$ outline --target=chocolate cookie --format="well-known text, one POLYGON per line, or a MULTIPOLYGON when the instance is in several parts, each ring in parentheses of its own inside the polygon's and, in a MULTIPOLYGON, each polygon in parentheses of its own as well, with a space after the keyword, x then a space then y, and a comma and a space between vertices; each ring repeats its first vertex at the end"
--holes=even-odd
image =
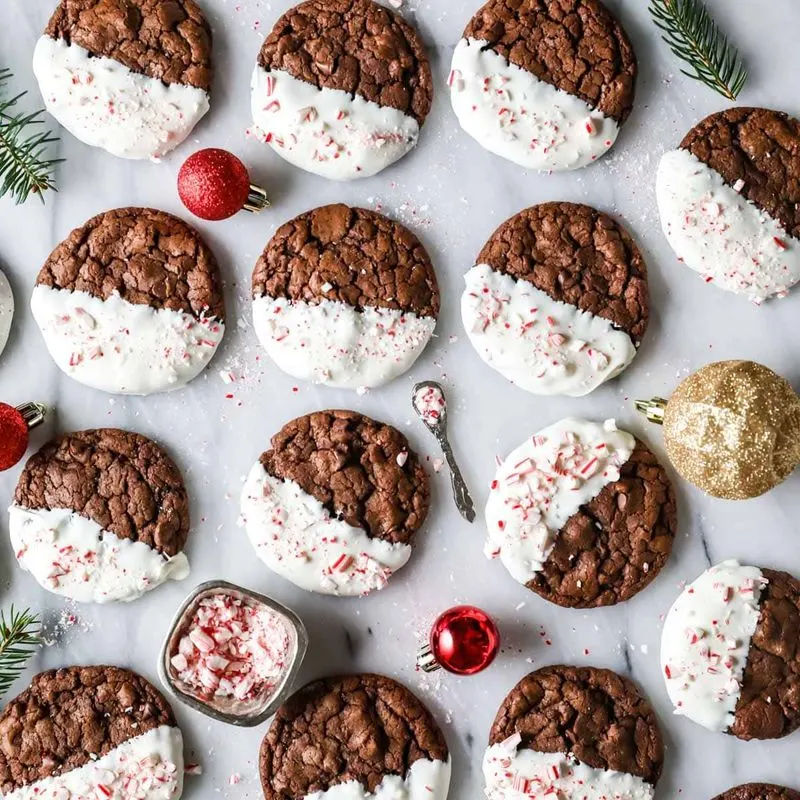
POLYGON ((345 784, 353 784, 353 795, 406 796, 443 800, 447 797, 450 775, 450 757, 445 739, 432 715, 409 690, 387 677, 364 674, 316 680, 297 692, 279 709, 261 746, 260 775, 266 800, 299 800, 345 784))
POLYGON ((648 448, 626 432, 617 429, 612 419, 603 425, 569 417, 533 435, 511 453, 498 467, 486 508, 487 540, 484 553, 490 558, 499 558, 514 578, 549 601, 566 607, 583 608, 611 605, 628 599, 649 585, 668 560, 677 527, 676 499, 670 480, 648 448))
POLYGON ((35 798, 88 797, 143 798, 149 800, 176 800, 181 796, 183 783, 183 741, 170 706, 152 685, 136 673, 114 666, 75 666, 41 673, 34 677, 29 688, 7 704, 0 718, 0 788, 4 795, 27 800, 35 798))
POLYGON ((483 763, 487 799, 496 800, 513 796, 555 796, 576 800, 589 796, 651 798, 663 766, 663 743, 655 715, 650 705, 631 681, 611 671, 589 667, 551 666, 533 672, 521 680, 500 706, 489 736, 489 745, 483 763))
POLYGON ((32 310, 53 359, 62 371, 84 384, 108 392, 143 395, 180 388, 196 377, 213 357, 224 333, 225 312, 217 261, 195 228, 164 212, 142 208, 122 208, 99 214, 74 231, 52 252, 39 273, 31 302, 32 310))
POLYGON ((452 105, 463 129, 488 150, 526 168, 544 171, 576 169, 592 163, 612 146, 633 105, 637 68, 636 59, 626 32, 600 1, 590 0, 489 0, 468 24, 454 54, 449 81, 452 105))
POLYGON ((199 7, 190 0, 61 0, 35 48, 33 66, 47 110, 79 140, 123 158, 139 159, 160 157, 180 145, 208 110, 211 79, 211 31, 199 7))
POLYGON ((663 231, 680 261, 702 275, 705 282, 747 297, 758 303, 768 298, 784 296, 800 278, 800 121, 781 112, 757 108, 733 108, 708 116, 685 136, 678 149, 662 156, 657 175, 657 196, 663 231))
POLYGON ((241 499, 242 521, 259 557, 274 571, 306 590, 339 595, 362 595, 384 587, 392 574, 409 560, 415 536, 428 514, 430 488, 426 473, 405 437, 397 429, 352 411, 331 410, 310 414, 288 422, 272 439, 272 447, 256 462, 246 481, 241 499))
POLYGON ((14 299, 9 282, 2 270, 0 270, 0 353, 1 355, 7 343, 9 337, 14 311, 14 299))
POLYGON ((649 316, 647 272, 641 253, 625 229, 608 216, 587 206, 568 203, 547 203, 524 210, 501 225, 482 248, 475 265, 465 276, 466 285, 461 302, 462 319, 468 335, 483 361, 520 387, 535 394, 583 396, 624 370, 632 360, 646 330, 649 316))
POLYGON ((433 84, 427 55, 417 31, 391 10, 370 0, 307 0, 286 12, 277 22, 261 48, 252 81, 251 107, 257 133, 282 157, 298 167, 332 179, 344 180, 374 175, 406 154, 416 145, 421 128, 432 106, 433 84))
POLYGON ((741 565, 735 561, 727 561, 710 568, 684 590, 667 615, 662 636, 661 658, 667 689, 677 712, 712 730, 724 731, 744 740, 781 738, 800 728, 800 653, 797 642, 800 629, 800 581, 783 572, 741 565))
POLYGON ((168 455, 156 444, 140 434, 114 429, 95 429, 64 435, 45 445, 27 461, 18 483, 10 513, 9 532, 18 563, 49 591, 84 602, 131 601, 169 579, 183 579, 189 575, 188 561, 182 551, 189 532, 188 500, 180 472, 168 455))
POLYGON ((734 787, 723 793, 717 796, 714 800, 800 800, 800 793, 786 787, 770 784, 764 784, 752 783, 734 787))
POLYGON ((379 387, 410 369, 433 334, 439 309, 439 293, 435 274, 428 254, 413 233, 398 223, 372 211, 336 204, 308 211, 280 227, 268 244, 255 267, 252 280, 254 326, 261 343, 280 368, 295 377, 339 388, 379 387))

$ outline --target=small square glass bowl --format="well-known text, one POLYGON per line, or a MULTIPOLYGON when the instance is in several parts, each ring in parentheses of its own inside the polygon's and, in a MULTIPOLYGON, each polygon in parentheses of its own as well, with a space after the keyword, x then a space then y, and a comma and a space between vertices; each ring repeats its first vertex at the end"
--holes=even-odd
POLYGON ((270 717, 287 698, 291 692, 308 646, 308 635, 302 620, 291 610, 269 597, 225 581, 211 581, 199 585, 185 600, 174 617, 160 654, 158 669, 160 680, 173 697, 194 709, 214 719, 242 727, 252 727, 260 724, 270 717), (185 635, 194 613, 203 599, 218 594, 226 595, 265 607, 278 616, 287 627, 290 643, 290 652, 282 675, 270 693, 245 702, 224 698, 204 699, 190 687, 181 681, 170 659, 177 653, 180 640, 185 635))

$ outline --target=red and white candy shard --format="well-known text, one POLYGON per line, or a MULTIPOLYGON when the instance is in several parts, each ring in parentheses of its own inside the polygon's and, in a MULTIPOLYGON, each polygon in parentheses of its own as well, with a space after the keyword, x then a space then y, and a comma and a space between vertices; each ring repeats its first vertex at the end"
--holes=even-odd
POLYGON ((586 166, 601 157, 613 144, 619 132, 618 123, 576 96, 538 79, 534 74, 511 63, 492 48, 490 42, 464 37, 455 49, 449 80, 451 102, 462 128, 486 149, 525 168, 541 171, 570 170, 586 166))
POLYGON ((342 596, 359 596, 384 588, 392 574, 406 564, 412 552, 411 546, 403 543, 393 543, 368 536, 367 532, 332 516, 319 500, 307 493, 295 481, 279 479, 269 474, 258 461, 247 476, 241 499, 241 521, 257 554, 270 569, 300 587, 309 591, 342 596))
POLYGON ((613 419, 602 424, 568 417, 548 427, 526 440, 500 464, 492 484, 485 512, 488 535, 484 550, 488 558, 499 558, 511 575, 520 583, 527 584, 543 567, 554 547, 560 531, 569 519, 602 491, 605 486, 619 479, 621 466, 629 459, 635 446, 635 437, 617 429, 613 419))
POLYGON ((194 609, 170 662, 177 679, 189 693, 229 713, 245 712, 254 705, 259 705, 269 698, 283 678, 296 650, 295 634, 281 615, 264 605, 220 592, 203 598, 194 609))
POLYGON ((317 87, 282 70, 267 70, 257 64, 251 80, 251 107, 256 135, 284 159, 302 169, 335 180, 348 180, 373 176, 402 157, 417 145, 419 134, 419 125, 416 119, 395 108, 380 105, 361 96, 335 89, 317 87))
POLYGON ((143 542, 120 538, 87 517, 69 508, 27 508, 13 503, 9 510, 9 534, 14 552, 21 567, 32 575, 42 587, 53 593, 81 602, 107 603, 132 601, 170 579, 183 580, 190 572, 187 557, 181 552, 171 559, 143 542))
POLYGON ((72 378, 90 387, 113 393, 144 395, 181 388, 195 378, 211 360, 224 334, 224 324, 213 317, 198 316, 181 311, 128 302, 115 293, 105 300, 85 292, 38 285, 34 288, 31 303, 33 315, 43 334, 48 350, 59 368, 72 378))
POLYGON ((752 637, 756 629, 760 613, 760 597, 767 580, 760 569, 729 560, 712 567, 684 589, 667 615, 662 633, 661 663, 668 694, 678 715, 682 715, 713 731, 726 731, 733 723, 752 637))
POLYGON ((467 335, 483 361, 513 383, 534 394, 582 396, 621 373, 631 362, 636 354, 635 345, 627 333, 614 327, 610 321, 566 303, 555 300, 526 280, 518 280, 485 264, 478 264, 467 272, 461 302, 462 319, 467 335))
POLYGON ((547 753, 520 747, 522 739, 518 733, 503 742, 490 746, 485 753, 483 763, 486 800, 512 800, 556 798, 560 800, 652 800, 656 789, 640 777, 627 773, 587 766, 568 753, 547 753))
POLYGON ((671 247, 682 262, 701 275, 706 282, 728 291, 744 295, 757 303, 774 296, 784 296, 800 279, 800 241, 789 235, 780 223, 741 194, 742 184, 729 185, 718 172, 687 150, 681 148, 665 153, 658 167, 656 190, 662 228, 671 247))
POLYGON ((447 800, 451 774, 451 762, 449 758, 446 762, 436 760, 418 759, 412 763, 405 776, 390 774, 384 775, 372 794, 359 780, 352 780, 334 785, 326 790, 307 795, 305 800, 447 800))
POLYGON ((183 790, 184 763, 182 734, 178 728, 164 725, 154 728, 139 736, 126 740, 106 754, 72 770, 28 784, 2 796, 5 800, 179 800, 183 790))
POLYGON ((9 337, 14 311, 14 300, 10 285, 4 273, 0 269, 0 353, 1 355, 7 343, 9 337))
POLYGON ((296 378, 339 388, 375 388, 386 384, 411 368, 433 335, 437 319, 402 310, 368 306, 358 309, 344 302, 324 299, 317 303, 273 297, 264 295, 253 300, 253 326, 262 345, 275 363, 286 373, 296 378))
POLYGON ((209 109, 209 96, 205 90, 188 85, 169 83, 133 71, 115 59, 95 55, 76 44, 44 35, 38 41, 34 52, 33 67, 46 108, 64 128, 81 141, 91 146, 101 148, 118 157, 129 159, 148 159, 162 156, 181 144, 209 109))

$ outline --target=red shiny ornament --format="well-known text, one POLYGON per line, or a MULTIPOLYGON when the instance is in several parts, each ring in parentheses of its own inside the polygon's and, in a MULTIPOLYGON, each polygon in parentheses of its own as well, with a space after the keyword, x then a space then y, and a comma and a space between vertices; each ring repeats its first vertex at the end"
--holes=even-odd
POLYGON ((7 470, 20 461, 27 449, 29 438, 29 429, 27 421, 20 410, 4 403, 0 403, 0 471, 7 470))
POLYGON ((473 606, 462 605, 449 609, 437 618, 431 630, 429 645, 426 649, 437 665, 450 672, 461 675, 471 675, 481 671, 490 665, 498 653, 500 642, 499 632, 493 620, 482 610, 473 606))
POLYGON ((208 148, 197 152, 187 158, 178 173, 178 193, 183 203, 189 211, 198 217, 208 220, 221 220, 229 218, 244 208, 250 211, 259 211, 269 205, 264 190, 251 184, 247 169, 240 159, 228 151, 217 148, 208 148))

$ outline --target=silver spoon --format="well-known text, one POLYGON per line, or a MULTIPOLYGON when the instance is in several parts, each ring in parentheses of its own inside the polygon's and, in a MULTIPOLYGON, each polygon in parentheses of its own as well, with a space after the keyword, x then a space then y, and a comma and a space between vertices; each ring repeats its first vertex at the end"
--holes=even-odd
POLYGON ((422 381, 414 386, 412 392, 412 405, 425 426, 431 431, 436 438, 442 450, 450 470, 453 495, 458 511, 471 524, 475 518, 474 504, 455 458, 447 433, 447 405, 444 391, 440 384, 434 381, 422 381), (434 390, 441 398, 441 404, 436 410, 438 414, 432 415, 419 405, 420 399, 425 390, 434 390))

